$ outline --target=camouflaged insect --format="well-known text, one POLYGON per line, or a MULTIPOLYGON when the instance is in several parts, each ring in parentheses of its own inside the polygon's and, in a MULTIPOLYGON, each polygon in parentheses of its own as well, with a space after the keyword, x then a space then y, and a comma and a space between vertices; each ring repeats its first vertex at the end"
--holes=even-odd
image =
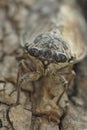
MULTIPOLYGON (((28 33, 25 34, 24 39, 24 49, 23 60, 20 61, 19 66, 19 70, 17 82, 18 84, 18 88, 20 91, 20 87, 23 87, 22 88, 30 91, 32 95, 32 111, 33 115, 41 116, 48 119, 50 121, 54 121, 58 123, 59 123, 60 119, 60 118, 63 114, 67 104, 68 100, 67 92, 69 87, 71 86, 71 81, 73 81, 75 74, 72 68, 73 68, 73 64, 77 63, 78 62, 84 58, 86 54, 85 47, 85 42, 83 36, 85 33, 85 22, 81 14, 77 11, 74 9, 73 11, 69 6, 63 5, 60 8, 59 12, 56 17, 56 21, 55 19, 54 22, 50 19, 49 21, 44 20, 44 18, 40 20, 37 20, 36 27, 32 22, 32 26, 29 27, 28 33), (37 27, 37 32, 36 30, 37 27)), ((18 92, 18 103, 19 101, 19 91, 18 92)))
POLYGON ((25 49, 26 47, 26 49, 29 53, 30 55, 36 57, 42 61, 44 64, 46 60, 48 64, 50 63, 65 62, 69 62, 67 61, 71 60, 72 57, 69 51, 69 49, 67 45, 66 46, 66 42, 64 42, 61 38, 55 37, 56 36, 49 33, 44 33, 46 34, 42 34, 36 37, 36 40, 35 38, 33 45, 32 43, 32 47, 28 47, 30 46, 26 44, 25 49))

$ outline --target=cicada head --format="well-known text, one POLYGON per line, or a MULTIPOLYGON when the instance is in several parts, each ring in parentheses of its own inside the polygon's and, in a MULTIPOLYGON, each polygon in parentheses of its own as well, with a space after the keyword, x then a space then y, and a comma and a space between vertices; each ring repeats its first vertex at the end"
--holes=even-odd
POLYGON ((30 47, 27 42, 27 44, 25 44, 26 51, 27 50, 30 55, 39 59, 43 62, 47 61, 49 63, 65 62, 68 62, 71 58, 71 53, 66 42, 62 40, 62 38, 55 37, 51 34, 47 33, 46 34, 42 34, 36 37, 34 41, 30 47))

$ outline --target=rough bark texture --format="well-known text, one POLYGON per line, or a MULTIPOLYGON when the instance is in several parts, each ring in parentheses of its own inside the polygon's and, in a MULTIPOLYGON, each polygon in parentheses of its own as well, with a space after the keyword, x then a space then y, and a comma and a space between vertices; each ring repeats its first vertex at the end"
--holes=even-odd
MULTIPOLYGON (((0 0, 0 130, 86 130, 87 128, 87 66, 87 57, 82 61, 76 65, 75 64, 74 68, 77 74, 73 87, 70 94, 69 95, 69 104, 67 107, 65 112, 61 118, 59 125, 55 122, 49 120, 44 117, 33 115, 31 111, 32 107, 31 93, 27 91, 22 90, 20 96, 20 105, 15 105, 17 97, 17 89, 15 83, 10 81, 9 77, 15 81, 14 77, 17 77, 18 65, 18 59, 17 57, 21 56, 23 50, 20 46, 20 36, 26 29, 26 21, 29 16, 31 17, 30 24, 38 18, 38 15, 43 16, 46 14, 50 17, 51 15, 53 16, 57 11, 58 13, 58 7, 60 3, 60 0, 58 5, 56 0, 55 1, 47 0, 43 2, 42 0, 5 0, 0 0), (4 79, 8 79, 8 82, 4 83, 4 79)), ((86 18, 87 16, 85 12, 86 18)), ((62 97, 65 98, 67 97, 62 97)))

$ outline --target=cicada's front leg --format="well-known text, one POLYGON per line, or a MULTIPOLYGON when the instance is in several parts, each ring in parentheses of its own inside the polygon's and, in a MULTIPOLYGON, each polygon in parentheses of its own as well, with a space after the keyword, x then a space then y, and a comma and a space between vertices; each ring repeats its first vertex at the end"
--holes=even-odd
POLYGON ((18 69, 17 80, 17 93, 18 91, 17 98, 17 105, 19 103, 20 91, 22 87, 23 89, 31 92, 33 91, 33 88, 31 82, 33 82, 39 79, 42 75, 42 72, 44 71, 40 71, 44 68, 40 65, 39 60, 37 65, 37 63, 34 63, 38 61, 32 58, 31 60, 31 57, 27 57, 29 58, 20 61, 18 69))
POLYGON ((72 69, 71 73, 70 73, 66 76, 68 83, 68 87, 66 91, 67 91, 68 96, 72 95, 73 91, 74 81, 76 75, 74 71, 72 69))
MULTIPOLYGON (((63 99, 67 101, 66 102, 68 101, 67 92, 68 94, 69 89, 71 86, 71 84, 74 79, 75 75, 74 71, 72 71, 73 66, 72 62, 71 64, 68 63, 64 64, 66 63, 62 63, 58 64, 50 64, 48 69, 46 70, 46 74, 49 74, 52 78, 53 81, 54 79, 54 85, 55 83, 54 88, 53 86, 51 90, 53 90, 53 87, 55 91, 55 87, 57 83, 58 85, 58 89, 55 93, 57 93, 59 94, 56 94, 56 98, 55 99, 57 100, 55 100, 57 105, 61 105, 60 104, 63 99), (65 97, 66 94, 66 99, 61 97, 65 97)), ((54 91, 51 91, 51 95, 54 95, 55 96, 54 91)), ((63 106, 67 106, 66 105, 65 101, 63 101, 65 105, 63 106)))

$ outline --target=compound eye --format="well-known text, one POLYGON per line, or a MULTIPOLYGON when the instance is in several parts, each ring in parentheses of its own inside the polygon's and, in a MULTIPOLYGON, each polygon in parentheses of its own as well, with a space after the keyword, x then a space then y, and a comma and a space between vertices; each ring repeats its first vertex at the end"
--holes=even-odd
POLYGON ((66 55, 62 53, 59 53, 59 56, 62 62, 66 62, 68 60, 66 55))
POLYGON ((30 55, 37 57, 39 56, 41 51, 37 48, 33 47, 35 48, 28 48, 28 53, 29 51, 30 55))
POLYGON ((54 53, 53 57, 56 62, 66 62, 67 60, 67 56, 63 53, 54 53))

